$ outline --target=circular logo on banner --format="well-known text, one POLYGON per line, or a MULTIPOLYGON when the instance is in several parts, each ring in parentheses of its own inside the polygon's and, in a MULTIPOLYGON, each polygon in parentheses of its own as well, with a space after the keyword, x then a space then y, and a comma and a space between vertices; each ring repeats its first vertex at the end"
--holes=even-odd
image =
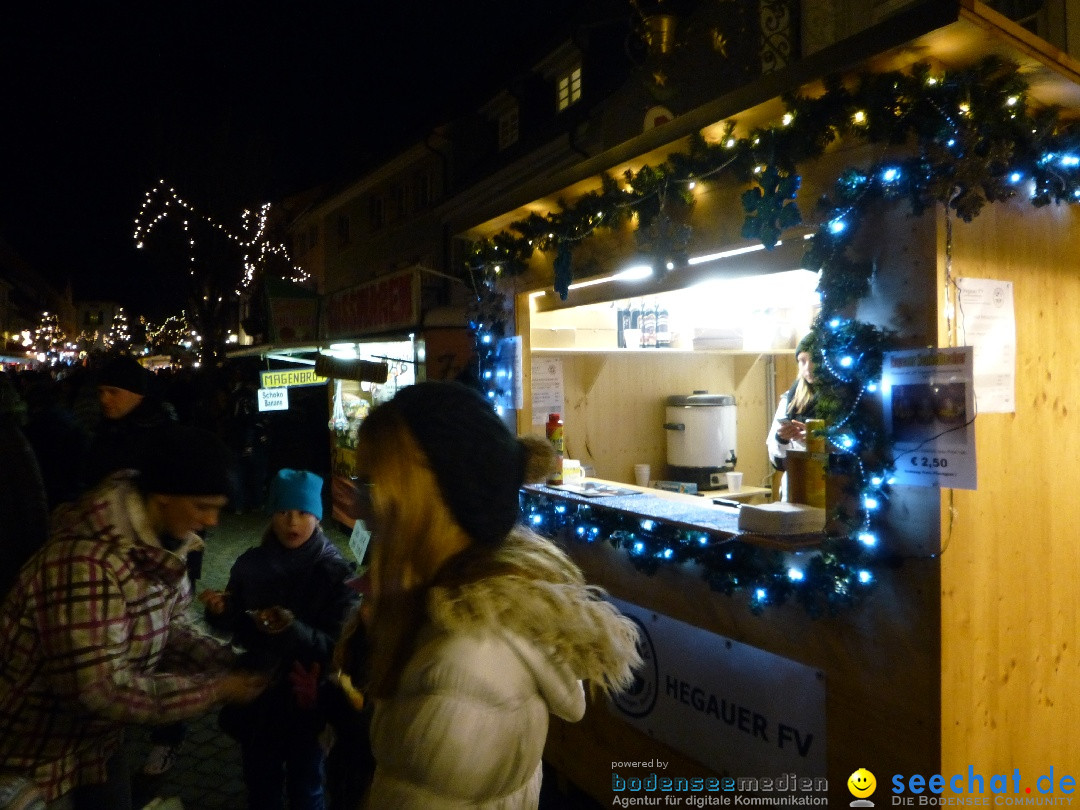
POLYGON ((637 645, 637 650, 642 659, 642 664, 634 673, 634 680, 626 690, 612 695, 612 701, 619 710, 630 717, 639 718, 646 716, 654 709, 657 700, 659 688, 658 663, 655 647, 645 625, 635 616, 625 616, 638 625, 640 633, 637 645))

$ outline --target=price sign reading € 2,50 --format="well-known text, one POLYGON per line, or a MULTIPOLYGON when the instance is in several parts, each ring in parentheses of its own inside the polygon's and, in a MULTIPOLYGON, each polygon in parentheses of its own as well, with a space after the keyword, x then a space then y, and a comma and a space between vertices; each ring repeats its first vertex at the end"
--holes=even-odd
POLYGON ((894 441, 895 483, 913 486, 976 489, 976 464, 973 423, 975 416, 971 347, 890 352, 886 354, 882 381, 884 414, 894 441))

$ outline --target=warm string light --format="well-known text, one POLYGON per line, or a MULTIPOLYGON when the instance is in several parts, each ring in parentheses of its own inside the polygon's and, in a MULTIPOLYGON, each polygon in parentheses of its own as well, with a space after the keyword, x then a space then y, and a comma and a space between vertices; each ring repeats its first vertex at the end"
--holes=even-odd
POLYGON ((196 275, 196 242, 191 223, 192 216, 240 246, 243 252, 240 286, 235 292, 239 296, 249 287, 270 256, 280 257, 291 270, 285 280, 300 284, 311 280, 310 275, 299 266, 294 264, 285 246, 272 241, 267 230, 267 224, 271 203, 263 203, 257 215, 248 210, 242 211, 240 232, 233 232, 209 216, 199 212, 161 179, 159 185, 148 191, 136 217, 133 237, 137 248, 143 248, 156 226, 166 218, 174 206, 188 213, 181 221, 181 227, 187 239, 189 274, 196 275))
POLYGON ((156 325, 145 318, 140 319, 146 332, 146 352, 158 352, 167 351, 175 347, 182 347, 188 349, 201 342, 201 337, 188 319, 186 311, 182 311, 179 315, 170 316, 160 324, 156 325))
POLYGON ((33 353, 39 363, 53 365, 72 362, 77 358, 78 349, 76 344, 69 341, 67 335, 60 326, 57 314, 53 312, 43 311, 37 326, 31 334, 28 329, 22 333, 22 342, 28 353, 33 353))

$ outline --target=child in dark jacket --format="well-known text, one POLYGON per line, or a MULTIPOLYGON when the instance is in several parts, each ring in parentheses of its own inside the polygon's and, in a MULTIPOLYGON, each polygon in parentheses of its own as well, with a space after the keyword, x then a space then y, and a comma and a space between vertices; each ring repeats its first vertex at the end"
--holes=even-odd
POLYGON ((323 810, 325 755, 319 739, 326 722, 317 694, 329 671, 332 652, 344 621, 356 604, 355 591, 347 585, 353 568, 320 529, 322 478, 310 472, 282 468, 271 482, 269 500, 273 517, 260 545, 245 551, 233 565, 226 591, 206 590, 200 595, 210 625, 233 633, 233 640, 244 648, 248 667, 275 672, 271 686, 255 701, 239 710, 224 709, 220 716, 221 727, 241 743, 244 776, 250 810, 277 810, 284 807, 286 793, 290 810, 323 810))

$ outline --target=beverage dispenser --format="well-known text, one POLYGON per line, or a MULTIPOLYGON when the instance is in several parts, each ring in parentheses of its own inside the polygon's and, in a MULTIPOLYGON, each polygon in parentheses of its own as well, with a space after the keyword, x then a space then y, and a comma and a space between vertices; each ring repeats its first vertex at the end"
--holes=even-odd
POLYGON ((668 476, 670 480, 696 483, 699 489, 717 489, 726 485, 725 473, 736 468, 736 408, 734 396, 696 391, 689 395, 676 395, 667 397, 664 424, 667 440, 667 452, 668 476))

